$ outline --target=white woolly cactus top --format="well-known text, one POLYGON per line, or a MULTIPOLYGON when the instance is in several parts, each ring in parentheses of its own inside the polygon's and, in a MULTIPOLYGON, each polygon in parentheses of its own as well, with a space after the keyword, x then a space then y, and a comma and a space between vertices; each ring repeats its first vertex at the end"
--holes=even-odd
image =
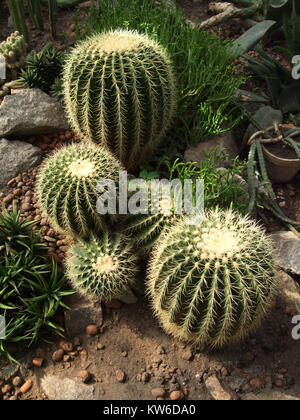
POLYGON ((97 49, 98 51, 102 51, 109 54, 115 52, 124 52, 137 51, 138 47, 142 44, 144 46, 150 46, 158 48, 162 51, 164 50, 154 41, 148 37, 135 31, 127 30, 112 30, 110 31, 104 32, 101 34, 95 34, 83 41, 79 43, 76 49, 80 50, 81 49, 86 50, 90 48, 97 49))

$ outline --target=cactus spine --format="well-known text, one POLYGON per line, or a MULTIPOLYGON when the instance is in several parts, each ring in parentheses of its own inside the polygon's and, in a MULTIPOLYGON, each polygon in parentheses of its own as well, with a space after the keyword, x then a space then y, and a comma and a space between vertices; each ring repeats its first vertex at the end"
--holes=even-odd
MULTIPOLYGON (((152 192, 147 194, 149 198, 148 203, 148 213, 146 214, 141 213, 137 214, 129 214, 124 221, 122 230, 123 234, 131 238, 138 248, 142 250, 144 254, 149 253, 153 247, 158 241, 164 231, 174 224, 178 219, 179 216, 174 213, 174 203, 162 196, 161 191, 156 197, 152 192)), ((150 183, 147 184, 150 188, 150 183)))
POLYGON ((100 234, 92 234, 90 238, 86 241, 81 240, 79 243, 70 248, 70 255, 66 261, 67 271, 67 275, 75 289, 80 293, 90 298, 97 298, 101 300, 110 300, 119 296, 127 292, 130 285, 134 283, 138 271, 137 258, 132 252, 130 242, 123 236, 117 233, 109 233, 105 231, 100 234))
POLYGON ((90 141, 104 146, 112 152, 124 165, 129 171, 137 167, 140 163, 146 160, 163 136, 168 128, 175 111, 175 84, 170 60, 166 52, 155 42, 145 36, 133 31, 120 30, 97 34, 78 44, 69 56, 64 71, 64 95, 67 113, 70 121, 77 132, 90 141))
POLYGON ((84 238, 88 236, 91 229, 96 228, 102 230, 106 223, 110 223, 114 221, 114 215, 100 215, 97 211, 96 205, 99 194, 96 189, 99 181, 102 179, 109 179, 113 181, 118 185, 119 177, 119 172, 122 168, 113 156, 103 148, 81 143, 64 147, 58 150, 45 161, 39 175, 37 186, 37 192, 40 208, 43 214, 55 229, 73 237, 78 235, 84 238))
POLYGON ((215 210, 208 213, 200 226, 188 226, 183 219, 167 231, 156 247, 149 265, 148 289, 155 312, 164 329, 169 333, 185 341, 194 342, 212 347, 220 347, 226 344, 238 342, 248 335, 260 325, 272 300, 276 287, 276 267, 271 243, 262 230, 254 221, 235 212, 215 210))

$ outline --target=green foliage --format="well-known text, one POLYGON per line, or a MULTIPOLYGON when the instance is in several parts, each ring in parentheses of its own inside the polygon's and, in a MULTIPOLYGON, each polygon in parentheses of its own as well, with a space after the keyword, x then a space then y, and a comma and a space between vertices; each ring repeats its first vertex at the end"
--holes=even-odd
POLYGON ((95 35, 80 43, 67 58, 63 76, 64 84, 64 101, 69 119, 76 131, 89 141, 101 145, 111 151, 128 170, 135 169, 142 162, 147 159, 168 129, 175 110, 175 83, 170 61, 166 53, 158 44, 147 37, 132 31, 110 31, 95 35))
MULTIPOLYGON (((283 113, 292 112, 296 112, 300 110, 300 79, 294 79, 292 71, 284 66, 276 59, 264 51, 263 47, 258 45, 256 49, 259 55, 259 60, 248 55, 245 56, 248 61, 249 68, 253 72, 254 76, 263 80, 267 83, 271 98, 272 104, 275 107, 281 109, 283 113)), ((299 55, 300 51, 300 14, 297 14, 295 4, 291 15, 286 13, 283 16, 283 29, 288 49, 278 48, 289 56, 292 68, 295 63, 293 63, 293 57, 299 55)))
MULTIPOLYGON (((29 44, 29 35, 28 30, 25 19, 25 9, 23 0, 8 0, 8 4, 9 10, 15 29, 21 33, 24 37, 27 44, 29 44)), ((26 4, 27 6, 30 17, 36 28, 40 30, 44 30, 43 19, 41 12, 41 0, 27 0, 26 4)), ((47 0, 48 9, 49 13, 49 17, 50 29, 52 37, 55 37, 56 33, 56 20, 57 0, 47 0)))
POLYGON ((250 69, 256 77, 266 81, 270 93, 272 104, 275 108, 281 109, 283 113, 299 111, 300 109, 300 80, 294 80, 292 76, 292 72, 281 64, 280 62, 264 51, 261 46, 257 46, 256 49, 259 54, 260 60, 246 55, 250 69))
MULTIPOLYGON (((223 209, 227 209, 231 208, 242 213, 246 213, 247 201, 247 192, 245 189, 245 182, 242 178, 243 172, 246 166, 237 156, 233 161, 231 167, 225 170, 220 168, 221 164, 228 156, 225 152, 217 147, 215 150, 210 151, 200 163, 200 168, 196 167, 194 162, 181 162, 177 158, 173 163, 167 162, 169 170, 169 179, 178 178, 183 184, 185 179, 203 179, 204 183, 204 199, 205 207, 209 209, 217 207, 223 209)), ((194 193, 196 186, 194 182, 194 193)))
POLYGON ((91 230, 95 228, 102 230, 106 223, 111 223, 115 220, 115 216, 110 214, 104 215, 100 215, 97 210, 96 204, 101 191, 98 188, 98 182, 104 179, 114 181, 118 186, 119 176, 119 171, 122 169, 118 161, 108 152, 101 147, 90 144, 79 143, 66 146, 56 151, 48 158, 43 163, 37 184, 37 190, 40 209, 51 225, 57 230, 71 236, 88 237, 91 230))
POLYGON ((39 233, 32 230, 33 222, 27 222, 20 220, 20 213, 14 209, 12 213, 6 211, 0 214, 0 315, 6 319, 6 339, 0 339, 0 351, 13 361, 13 357, 10 351, 10 344, 24 342, 29 345, 36 342, 41 333, 47 329, 62 335, 63 329, 52 320, 59 307, 66 307, 62 300, 64 296, 74 293, 68 289, 66 277, 59 274, 55 263, 50 264, 46 254, 47 247, 39 241, 39 233))
POLYGON ((63 104, 64 95, 63 92, 63 84, 62 79, 56 79, 54 83, 52 85, 50 90, 50 94, 63 104))
POLYGON ((253 220, 231 211, 215 210, 207 213, 202 223, 197 226, 187 225, 184 220, 179 221, 165 233, 155 248, 148 269, 148 289, 153 308, 161 324, 166 331, 176 337, 185 341, 197 343, 204 346, 217 347, 238 342, 245 338, 260 325, 272 301, 276 289, 277 271, 272 243, 261 228, 253 220))
POLYGON ((109 0, 102 0, 100 9, 90 8, 84 29, 87 35, 95 31, 100 32, 117 28, 133 30, 146 34, 166 48, 172 61, 177 81, 178 93, 177 132, 179 137, 186 141, 198 141, 215 134, 222 128, 225 131, 236 125, 240 119, 240 111, 233 112, 235 105, 233 97, 237 89, 244 82, 244 77, 234 74, 233 61, 230 57, 224 43, 218 35, 201 30, 197 25, 194 29, 187 23, 181 8, 167 8, 164 3, 156 4, 154 0, 118 0, 117 4, 109 0), (206 116, 212 111, 216 119, 212 127, 207 123, 206 116))
POLYGON ((100 234, 91 234, 90 238, 85 241, 82 240, 70 248, 70 256, 66 259, 67 271, 67 275, 75 289, 80 293, 92 299, 97 298, 101 300, 110 300, 124 294, 128 290, 129 286, 135 282, 138 271, 137 258, 132 251, 132 247, 129 240, 117 233, 112 233, 104 231, 100 234))
POLYGON ((42 90, 47 93, 50 92, 53 85, 60 76, 61 74, 64 58, 63 54, 58 51, 53 47, 48 43, 39 54, 32 50, 27 59, 26 65, 26 70, 21 70, 20 80, 24 87, 31 88, 38 88, 42 90))
POLYGON ((41 4, 40 0, 27 0, 29 14, 30 14, 31 19, 33 22, 36 28, 42 30, 44 29, 43 20, 41 12, 41 4))
MULTIPOLYGON (((246 165, 237 158, 233 162, 232 167, 228 169, 218 168, 220 164, 227 156, 223 151, 219 151, 217 147, 215 150, 210 152, 197 168, 193 162, 180 162, 178 157, 171 165, 170 160, 164 161, 168 169, 168 175, 169 181, 176 179, 180 181, 184 192, 184 180, 193 180, 192 188, 193 196, 195 199, 196 187, 196 180, 201 178, 204 182, 204 204, 207 209, 218 207, 223 209, 227 209, 231 208, 242 213, 246 213, 248 198, 247 187, 246 183, 241 176, 246 165)), ((137 247, 147 254, 160 239, 161 235, 171 226, 175 223, 180 216, 174 210, 174 201, 170 202, 165 201, 163 195, 163 190, 159 189, 156 197, 155 192, 148 193, 148 214, 129 214, 123 222, 123 226, 122 230, 125 235, 130 237, 137 247)), ((158 178, 158 172, 149 172, 145 169, 140 172, 140 177, 148 181, 158 178)), ((151 190, 149 181, 149 191, 151 190)))
POLYGON ((29 43, 29 35, 25 20, 25 14, 24 5, 23 1, 17 0, 8 0, 7 2, 10 14, 15 30, 22 34, 27 44, 29 43))

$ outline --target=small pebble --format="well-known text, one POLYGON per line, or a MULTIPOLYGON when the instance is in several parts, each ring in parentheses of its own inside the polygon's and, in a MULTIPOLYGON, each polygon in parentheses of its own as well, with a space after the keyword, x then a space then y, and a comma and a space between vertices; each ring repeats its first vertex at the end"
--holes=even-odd
POLYGON ((86 383, 91 379, 91 375, 89 371, 87 370, 81 370, 79 374, 80 378, 81 378, 82 382, 86 383))
POLYGON ((20 387, 23 383, 23 381, 21 377, 17 376, 12 379, 12 383, 14 387, 20 387))
POLYGON ((35 358, 32 360, 32 364, 37 367, 41 367, 43 365, 44 359, 42 358, 35 358))
POLYGON ((183 395, 181 391, 177 390, 176 391, 172 391, 170 395, 170 399, 175 401, 176 400, 181 400, 183 399, 183 395))
POLYGON ((151 390, 151 392, 152 396, 156 398, 160 397, 162 398, 166 396, 166 390, 163 388, 155 388, 151 390))
POLYGON ((33 384, 33 381, 30 379, 28 380, 24 383, 20 389, 20 391, 23 395, 24 394, 30 390, 33 384))
POLYGON ((98 331, 98 329, 96 325, 88 325, 86 328, 86 334, 89 336, 93 336, 97 335, 98 331))
POLYGON ((122 383, 125 382, 126 375, 125 374, 121 369, 118 369, 116 372, 116 377, 118 382, 122 383))
POLYGON ((52 354, 52 359, 54 362, 58 362, 62 360, 64 354, 64 350, 62 349, 60 349, 56 351, 52 354))

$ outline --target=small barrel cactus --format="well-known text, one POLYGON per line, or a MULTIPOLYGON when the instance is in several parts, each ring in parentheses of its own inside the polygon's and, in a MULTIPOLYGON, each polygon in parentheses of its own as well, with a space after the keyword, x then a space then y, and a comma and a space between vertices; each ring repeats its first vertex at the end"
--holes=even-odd
POLYGON ((58 150, 47 159, 44 162, 38 178, 37 187, 38 203, 43 215, 56 230, 74 237, 79 236, 84 238, 88 236, 90 231, 94 228, 102 229, 108 223, 113 222, 116 216, 112 214, 100 215, 97 210, 97 201, 100 195, 97 191, 98 182, 103 179, 108 179, 114 182, 117 190, 119 179, 119 173, 122 169, 117 160, 107 151, 101 147, 80 143, 66 146, 58 150))
POLYGON ((123 236, 117 233, 110 233, 104 231, 100 234, 91 234, 91 236, 87 241, 82 240, 70 248, 70 256, 66 259, 67 275, 75 289, 80 293, 90 298, 97 298, 101 300, 110 300, 119 296, 127 292, 129 287, 135 282, 138 271, 137 258, 133 252, 130 242, 123 236))
POLYGON ((25 63, 27 45, 26 44, 23 36, 18 33, 20 32, 16 31, 10 35, 6 40, 0 43, 0 56, 2 55, 5 60, 7 68, 11 70, 11 76, 13 79, 17 77, 17 73, 20 68, 24 67, 25 63))
POLYGON ((161 238, 154 251, 149 267, 148 289, 155 312, 164 329, 169 333, 185 341, 198 343, 203 346, 215 347, 238 342, 247 336, 259 326, 271 303, 276 287, 277 275, 272 246, 270 240, 254 221, 235 212, 215 210, 207 213, 202 224, 197 226, 187 225, 185 220, 180 220, 161 238))
POLYGON ((63 72, 64 100, 68 117, 75 130, 88 140, 106 147, 117 157, 128 170, 132 170, 148 158, 169 127, 175 108, 175 84, 170 60, 166 52, 157 43, 146 36, 133 31, 119 30, 96 34, 81 42, 69 55, 63 72))

